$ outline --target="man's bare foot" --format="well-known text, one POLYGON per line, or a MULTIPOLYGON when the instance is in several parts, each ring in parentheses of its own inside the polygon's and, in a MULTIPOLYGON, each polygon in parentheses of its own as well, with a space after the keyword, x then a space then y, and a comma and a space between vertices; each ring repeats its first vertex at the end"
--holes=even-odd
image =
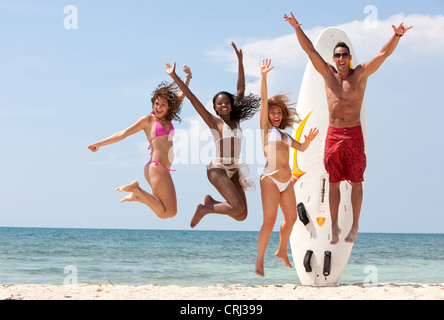
POLYGON ((203 210, 205 207, 204 205, 200 204, 199 204, 196 209, 195 213, 192 219, 190 224, 191 228, 194 228, 206 214, 203 210))
POLYGON ((341 232, 341 229, 337 226, 333 227, 332 228, 332 239, 330 243, 332 245, 336 245, 339 241, 339 236, 341 232))
POLYGON ((285 253, 281 253, 277 251, 275 254, 278 258, 282 259, 285 265, 290 268, 293 268, 289 260, 288 256, 286 252, 285 253))
POLYGON ((349 233, 345 239, 345 242, 352 243, 356 240, 358 231, 360 229, 357 227, 352 227, 349 233))

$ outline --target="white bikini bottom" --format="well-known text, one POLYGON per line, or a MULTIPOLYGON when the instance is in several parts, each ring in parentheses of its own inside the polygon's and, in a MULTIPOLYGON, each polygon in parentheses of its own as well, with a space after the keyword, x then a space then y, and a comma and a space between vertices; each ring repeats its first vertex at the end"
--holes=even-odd
POLYGON ((292 176, 289 180, 285 182, 280 182, 270 176, 278 172, 278 170, 277 170, 273 172, 268 174, 263 173, 261 179, 261 180, 266 177, 270 178, 276 185, 278 188, 280 192, 281 192, 285 191, 288 186, 292 181, 292 176))

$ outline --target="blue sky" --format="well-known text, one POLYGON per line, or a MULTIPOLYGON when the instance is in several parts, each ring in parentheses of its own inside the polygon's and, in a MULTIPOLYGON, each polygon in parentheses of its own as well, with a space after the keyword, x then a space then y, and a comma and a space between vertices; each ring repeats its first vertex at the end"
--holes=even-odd
MULTIPOLYGON (((173 175, 177 193, 179 210, 175 218, 161 221, 143 205, 136 203, 118 204, 123 195, 113 191, 116 187, 138 179, 144 189, 151 190, 143 177, 143 168, 149 157, 145 135, 140 133, 93 153, 86 149, 89 144, 125 128, 151 110, 150 95, 159 82, 170 80, 164 72, 164 63, 176 61, 178 66, 190 65, 193 75, 190 88, 207 105, 216 92, 223 90, 235 92, 237 76, 235 54, 229 43, 233 41, 244 51, 247 91, 258 93, 258 61, 270 57, 275 68, 269 83, 269 94, 288 91, 296 102, 307 58, 299 47, 293 30, 281 17, 292 10, 313 42, 324 27, 339 26, 347 32, 360 62, 368 60, 380 50, 392 34, 391 24, 415 25, 401 41, 396 51, 369 80, 365 97, 368 123, 368 163, 360 228, 361 232, 444 232, 444 211, 439 202, 442 197, 444 129, 442 125, 444 92, 442 84, 444 45, 444 4, 441 0, 407 1, 352 1, 347 4, 329 1, 226 1, 222 4, 210 1, 73 1, 0 1, 0 91, 0 130, 2 151, 0 159, 0 226, 165 229, 187 229, 196 206, 207 193, 218 195, 206 178, 205 161, 193 164, 177 163, 173 175), (78 29, 66 29, 64 9, 68 4, 77 7, 78 29), (377 26, 369 27, 364 23, 369 16, 363 9, 370 4, 375 8, 377 26)), ((215 215, 206 216, 196 228, 202 230, 259 230, 263 221, 259 185, 256 191, 247 193, 249 216, 243 223, 215 215)), ((191 132, 191 124, 204 126, 186 99, 181 112, 182 122, 173 124, 185 135, 191 132)), ((264 164, 259 155, 249 167, 255 181, 264 164)), ((242 124, 243 130, 259 128, 258 117, 242 124)), ((203 161, 211 152, 205 140, 199 145, 204 148, 203 161)))

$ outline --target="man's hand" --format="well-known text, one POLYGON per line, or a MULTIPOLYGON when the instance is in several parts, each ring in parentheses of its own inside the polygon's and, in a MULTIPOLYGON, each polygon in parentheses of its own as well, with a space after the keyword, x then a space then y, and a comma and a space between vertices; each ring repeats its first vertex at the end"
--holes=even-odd
POLYGON ((413 26, 408 27, 404 27, 403 23, 402 23, 397 27, 396 28, 393 24, 392 27, 395 33, 396 34, 400 36, 403 36, 407 31, 408 30, 412 28, 413 26))

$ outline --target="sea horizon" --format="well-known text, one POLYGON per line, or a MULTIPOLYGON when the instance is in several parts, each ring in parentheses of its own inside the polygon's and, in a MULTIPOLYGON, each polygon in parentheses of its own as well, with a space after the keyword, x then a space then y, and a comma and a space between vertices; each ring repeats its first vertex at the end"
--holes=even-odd
MULTIPOLYGON (((119 230, 150 231, 188 231, 197 232, 201 231, 208 232, 255 232, 259 233, 259 230, 231 230, 199 229, 161 229, 139 228, 128 228, 106 227, 75 227, 45 226, 0 226, 0 230, 2 228, 19 228, 42 229, 70 229, 93 230, 119 230)), ((434 232, 391 232, 363 231, 359 231, 358 235, 361 234, 421 234, 440 235, 444 235, 444 232, 440 233, 434 232)), ((279 230, 274 230, 273 233, 279 233, 279 230)))

